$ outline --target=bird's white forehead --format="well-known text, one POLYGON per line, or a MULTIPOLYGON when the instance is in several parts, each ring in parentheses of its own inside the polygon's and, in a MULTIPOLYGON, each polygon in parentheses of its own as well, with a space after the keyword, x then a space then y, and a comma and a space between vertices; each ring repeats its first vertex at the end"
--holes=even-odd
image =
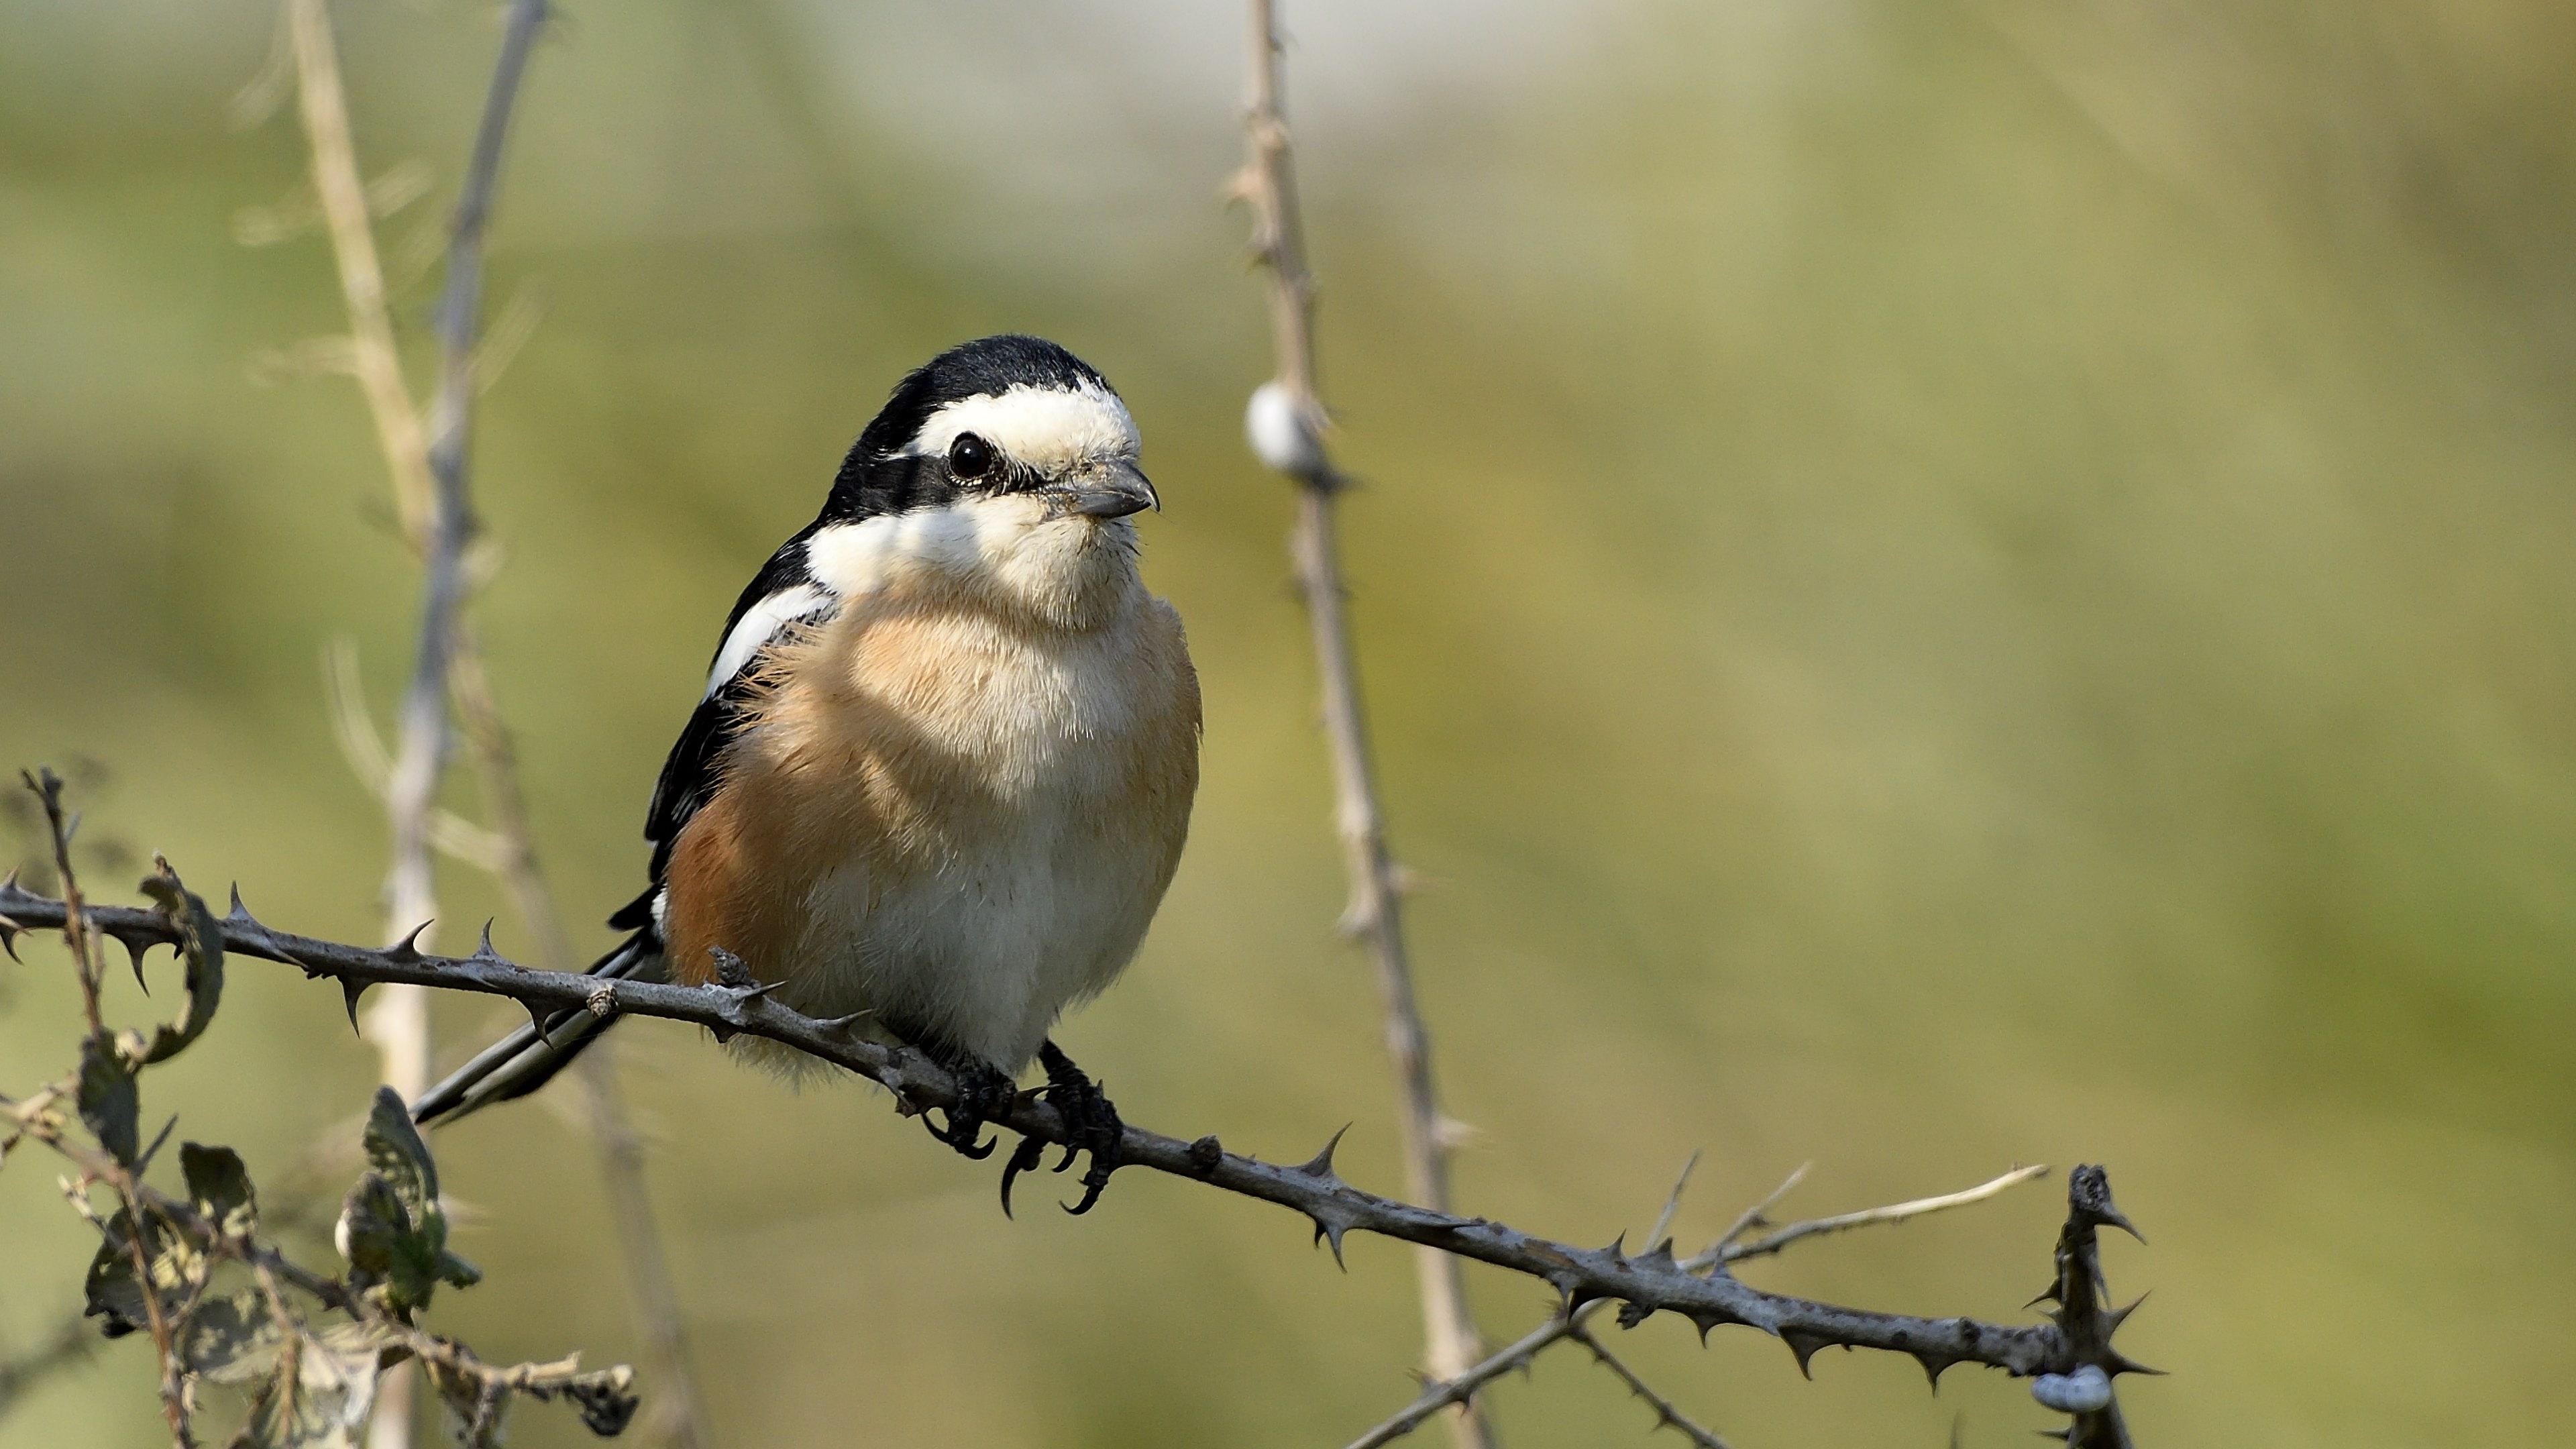
POLYGON ((1018 384, 1000 393, 979 395, 945 404, 929 416, 906 451, 916 455, 934 456, 944 453, 959 434, 974 432, 1019 461, 1045 471, 1111 455, 1133 458, 1141 447, 1138 431, 1124 403, 1107 389, 1086 383, 1074 390, 1018 384))

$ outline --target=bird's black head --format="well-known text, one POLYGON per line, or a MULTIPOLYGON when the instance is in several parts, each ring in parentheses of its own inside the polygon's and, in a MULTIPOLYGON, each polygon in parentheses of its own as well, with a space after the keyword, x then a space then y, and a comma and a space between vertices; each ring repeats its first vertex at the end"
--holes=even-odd
POLYGON ((1160 504, 1136 464, 1138 433, 1122 401, 1101 374, 1054 342, 1008 333, 972 341, 945 351, 904 378, 845 458, 823 513, 824 521, 844 521, 946 507, 974 497, 1026 492, 1047 496, 1061 513, 1111 518, 1160 504))

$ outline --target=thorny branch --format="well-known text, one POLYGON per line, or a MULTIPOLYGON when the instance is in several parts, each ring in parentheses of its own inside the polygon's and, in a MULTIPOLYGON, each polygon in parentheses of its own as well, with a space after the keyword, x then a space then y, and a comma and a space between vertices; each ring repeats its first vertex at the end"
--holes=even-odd
MULTIPOLYGON (((135 1222, 150 1218, 184 1235, 205 1252, 244 1264, 258 1275, 308 1295, 328 1309, 347 1315, 408 1355, 479 1386, 485 1399, 495 1401, 517 1393, 545 1400, 567 1395, 577 1402, 596 1433, 615 1434, 632 1412, 631 1371, 623 1365, 600 1371, 581 1371, 576 1356, 546 1364, 488 1364, 458 1341, 427 1332, 383 1308, 340 1278, 314 1273, 243 1232, 235 1232, 199 1213, 194 1205, 151 1188, 115 1158, 71 1139, 61 1131, 52 1102, 41 1096, 22 1102, 0 1096, 0 1118, 67 1159, 86 1180, 105 1183, 127 1204, 135 1222)), ((148 1306, 156 1303, 148 1270, 141 1275, 148 1306)), ((140 1254, 142 1236, 131 1238, 140 1254)))
MULTIPOLYGON (((74 1097, 84 1116, 107 1113, 99 1099, 118 1088, 119 1044, 102 1023, 101 994, 106 962, 74 869, 70 848, 80 822, 77 816, 66 816, 62 800, 63 781, 49 768, 36 773, 20 772, 25 786, 38 797, 48 829, 56 873, 64 892, 62 933, 73 960, 88 1032, 82 1048, 83 1068, 79 1080, 46 1094, 46 1107, 60 1097, 74 1097)), ((157 1391, 176 1449, 194 1449, 184 1389, 176 1364, 171 1323, 138 1242, 132 1245, 145 1321, 155 1346, 160 1373, 157 1391)), ((22 1120, 13 1136, 41 1136, 22 1120)), ((125 1212, 132 1215, 135 1205, 131 1193, 123 1193, 125 1212)))
MULTIPOLYGON (((1668 1239, 1634 1254, 1621 1242, 1589 1249, 1361 1190, 1337 1176, 1329 1148, 1303 1164, 1272 1163, 1226 1151, 1213 1135, 1187 1141, 1129 1125, 1119 1147, 1121 1161, 1289 1208, 1312 1221, 1317 1239, 1339 1247, 1351 1230, 1373 1233, 1534 1277, 1555 1289, 1570 1312, 1596 1300, 1618 1301, 1624 1326, 1670 1311, 1705 1331, 1729 1323, 1749 1326, 1783 1339, 1802 1364, 1823 1346, 1866 1348, 1909 1354, 1934 1376, 1960 1361, 1986 1364, 2019 1376, 2108 1377, 2137 1368, 2109 1346, 2117 1315, 2082 1316, 2094 1289, 2060 1280, 2062 1310, 2048 1322, 2023 1326, 1874 1312, 1754 1289, 1722 1269, 1695 1274, 1674 1257, 1668 1239)), ((889 1090, 907 1115, 949 1106, 957 1099, 956 1079, 915 1049, 879 1045, 858 1035, 856 1018, 815 1020, 769 999, 767 987, 678 986, 531 970, 484 948, 468 959, 428 955, 407 945, 380 950, 273 931, 253 918, 236 897, 229 914, 215 923, 227 953, 285 963, 337 982, 353 1003, 369 984, 406 983, 509 997, 535 1016, 566 1009, 660 1017, 705 1026, 721 1040, 745 1033, 781 1043, 867 1078, 889 1090)), ((174 923, 156 911, 92 906, 91 925, 135 954, 178 939, 174 923)), ((0 917, 16 928, 63 929, 65 903, 25 891, 13 882, 0 884, 0 917)), ((1067 1125, 1050 1104, 1022 1095, 998 1124, 1052 1143, 1068 1141, 1067 1125)), ((2081 1252, 2061 1247, 2061 1263, 2091 1263, 2089 1229, 2081 1252)), ((2115 1441, 2077 1439, 2076 1445, 2098 1449, 2115 1441)))
MULTIPOLYGON (((1762 1200, 1745 1210, 1707 1249, 1679 1262, 1684 1271, 1705 1276, 1743 1259, 1774 1254, 1804 1238, 1875 1224, 1889 1224, 1983 1201, 2047 1173, 2045 1165, 2020 1167, 1967 1190, 1829 1217, 1795 1222, 1751 1242, 1744 1241, 1746 1234, 1770 1224, 1765 1215, 1801 1181, 1807 1169, 1802 1166, 1762 1200)), ((1348 1449, 1377 1449, 1415 1430, 1432 1415, 1508 1373, 1525 1369, 1539 1354, 1558 1342, 1587 1334, 1588 1320, 1609 1305, 1597 1300, 1561 1313, 1451 1380, 1428 1382, 1416 1401, 1352 1442, 1348 1449)), ((1675 1212, 1690 1170, 1687 1166, 1647 1240, 1661 1242, 1675 1212)), ((1625 1375, 1624 1364, 1612 1369, 1625 1375)))
MULTIPOLYGON (((1251 0, 1245 124, 1248 157, 1231 190, 1254 214, 1254 255, 1268 267, 1275 373, 1249 404, 1248 431, 1262 460, 1298 483, 1298 518, 1290 549, 1313 633, 1349 893, 1343 929, 1366 942, 1376 969, 1399 1096, 1399 1142, 1408 1192, 1432 1212, 1450 1208, 1448 1121, 1440 1110, 1427 1032, 1417 1003, 1401 920, 1399 880, 1377 794, 1348 622, 1335 533, 1333 498, 1343 485, 1320 440, 1326 421, 1317 391, 1313 337, 1315 282, 1306 262, 1291 145, 1280 97, 1281 47, 1271 0, 1251 0)), ((1482 1354, 1457 1257, 1425 1247, 1417 1256, 1428 1371, 1435 1378, 1454 1378, 1482 1354)), ((1459 1449, 1488 1449, 1493 1437, 1480 1402, 1461 1399, 1452 1429, 1459 1449)))
MULTIPOLYGON (((255 1386, 245 1430, 229 1442, 343 1446, 375 1401, 381 1369, 415 1358, 427 1364, 442 1394, 462 1414, 466 1449, 491 1449, 512 1396, 572 1397, 595 1434, 619 1434, 635 1412, 630 1369, 581 1372, 577 1361, 498 1368, 484 1364, 465 1346, 422 1331, 412 1321, 441 1281, 463 1288, 480 1272, 447 1252, 434 1168, 399 1098, 382 1088, 364 1133, 368 1169, 344 1203, 334 1240, 351 1266, 346 1278, 313 1273, 258 1242, 256 1191, 237 1154, 188 1142, 178 1152, 192 1202, 148 1188, 143 1178, 176 1127, 175 1116, 147 1146, 141 1141, 139 1079, 146 1069, 175 1058, 207 1032, 224 992, 223 928, 160 858, 143 885, 187 971, 178 1019, 153 1030, 105 1030, 100 1005, 105 952, 73 871, 61 780, 49 770, 22 776, 43 807, 65 896, 57 908, 90 1026, 77 1070, 20 1101, 0 1095, 0 1157, 29 1140, 48 1146, 79 1170, 60 1184, 71 1208, 102 1235, 85 1280, 86 1316, 103 1316, 106 1337, 148 1327, 155 1351, 159 1394, 176 1449, 192 1449, 196 1386, 209 1381, 255 1386), (316 1333, 285 1295, 289 1286, 351 1321, 316 1333), (214 1292, 215 1269, 238 1264, 259 1286, 247 1295, 214 1292), (311 1391, 316 1372, 331 1382, 332 1403, 321 1408, 311 1391), (102 1219, 91 1194, 103 1186, 117 1211, 102 1219), (76 1121, 95 1147, 69 1136, 76 1121)), ((20 924, 0 914, 0 943, 13 955, 20 924)), ((142 985, 142 954, 131 956, 142 985)))

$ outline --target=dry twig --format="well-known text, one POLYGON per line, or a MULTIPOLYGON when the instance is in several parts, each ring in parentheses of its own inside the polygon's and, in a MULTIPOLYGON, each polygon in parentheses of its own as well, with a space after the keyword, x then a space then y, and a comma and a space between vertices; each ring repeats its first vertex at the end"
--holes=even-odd
MULTIPOLYGON (((436 407, 425 430, 401 374, 392 336, 366 190, 359 177, 325 0, 290 0, 290 21, 315 184, 337 258, 354 340, 353 361, 391 471, 405 536, 424 563, 424 588, 414 668, 401 708, 398 741, 381 789, 391 828, 391 860, 386 886, 389 942, 417 938, 437 915, 431 850, 440 818, 435 799, 450 743, 447 695, 451 673, 465 656, 463 613, 468 586, 464 560, 474 527, 466 488, 476 332, 480 312, 483 240, 506 134, 530 48, 547 12, 544 0, 515 0, 451 225, 446 281, 437 318, 444 366, 436 407)), ((384 1056, 383 1079, 409 1100, 428 1087, 431 1040, 426 991, 405 989, 385 992, 367 1018, 366 1031, 384 1056)), ((406 1449, 413 1387, 407 1374, 386 1382, 371 1442, 373 1449, 406 1449)))
MULTIPOLYGON (((1401 920, 1399 881, 1379 804, 1347 619, 1332 503, 1342 484, 1320 440, 1326 419, 1317 393, 1313 336, 1315 282, 1306 262, 1291 143, 1280 98, 1280 44, 1271 0, 1250 0, 1246 163, 1231 189, 1254 213, 1254 253, 1269 269, 1275 376, 1252 398, 1247 427, 1262 460, 1299 484, 1298 518, 1290 546, 1309 618, 1321 681, 1322 713, 1336 784, 1336 823, 1344 850, 1349 893, 1342 929, 1366 942, 1376 969, 1399 1096, 1399 1143, 1409 1193, 1427 1208, 1445 1213, 1450 1205, 1448 1123, 1439 1106, 1428 1036, 1415 995, 1401 920)), ((1444 1380, 1464 1372, 1482 1353, 1457 1258, 1428 1248, 1416 1255, 1430 1376, 1444 1380)), ((1462 1399, 1453 1425, 1459 1449, 1485 1449, 1493 1440, 1480 1403, 1462 1399)))
MULTIPOLYGON (((465 555, 473 534, 468 465, 473 405, 532 313, 515 305, 492 336, 478 346, 485 235, 511 116, 531 47, 548 16, 546 0, 514 0, 450 229, 447 276, 436 319, 443 365, 436 401, 425 429, 393 359, 378 266, 321 0, 294 0, 299 73, 307 77, 304 118, 359 352, 358 369, 394 479, 406 535, 427 570, 420 643, 403 708, 400 749, 389 759, 358 701, 353 661, 334 658, 335 723, 354 768, 387 803, 396 838, 389 892, 390 940, 435 916, 428 852, 433 845, 495 873, 553 969, 573 970, 574 953, 538 862, 512 747, 466 604, 472 586, 465 555), (449 694, 496 825, 487 832, 436 806, 437 776, 447 748, 449 694)), ((601 1055, 581 1074, 618 1235, 661 1392, 653 1418, 665 1441, 687 1449, 710 1442, 642 1175, 640 1149, 626 1121, 609 1056, 601 1055)), ((411 1099, 427 1085, 429 1047, 425 992, 390 990, 369 1015, 370 1032, 388 1047, 387 1081, 411 1099)))
MULTIPOLYGON (((1747 1209, 1703 1252, 1680 1261, 1682 1271, 1706 1275, 1747 1257, 1771 1254, 1802 1238, 1864 1225, 1893 1223, 1986 1200, 2047 1173, 2045 1165, 2024 1166, 1963 1191, 1833 1217, 1795 1223, 1750 1245, 1739 1241, 1745 1234, 1767 1224, 1765 1215, 1802 1180, 1808 1169, 1803 1164, 1763 1199, 1747 1209)), ((1586 1332, 1587 1320, 1609 1305, 1605 1301, 1575 1305, 1451 1380, 1429 1382, 1414 1402, 1353 1441, 1348 1449, 1378 1449, 1412 1432, 1436 1413, 1508 1373, 1526 1369, 1536 1356, 1556 1343, 1586 1332)), ((1647 1241, 1662 1244, 1691 1169, 1686 1166, 1647 1241)), ((1925 1368, 1937 1377, 1940 1367, 1926 1358, 1925 1368)))
MULTIPOLYGON (((24 1135, 54 1150, 78 1169, 82 1180, 106 1184, 127 1205, 135 1221, 153 1220, 188 1237, 203 1250, 247 1266, 274 1285, 288 1286, 361 1324, 408 1355, 481 1386, 487 1399, 497 1400, 516 1393, 544 1399, 567 1395, 582 1404, 586 1415, 612 1416, 620 1428, 631 1408, 632 1371, 622 1365, 607 1370, 583 1371, 576 1356, 550 1363, 488 1364, 462 1343, 420 1329, 398 1315, 386 1311, 342 1279, 314 1273, 247 1234, 232 1231, 200 1214, 191 1203, 154 1190, 113 1157, 71 1139, 61 1131, 53 1104, 37 1097, 21 1102, 0 1095, 0 1115, 24 1135)), ((149 1271, 142 1274, 147 1306, 154 1302, 149 1271)), ((596 1432, 617 1432, 594 1424, 596 1432)), ((141 1236, 132 1239, 140 1252, 141 1236)))
MULTIPOLYGON (((2056 1323, 2010 1326, 1973 1320, 1878 1313, 1759 1290, 1723 1273, 1692 1273, 1662 1243, 1635 1255, 1617 1243, 1593 1250, 1542 1238, 1487 1219, 1463 1216, 1359 1190, 1335 1174, 1329 1150, 1302 1164, 1271 1163, 1225 1151, 1213 1136, 1186 1141, 1130 1125, 1119 1146, 1121 1161, 1289 1208, 1312 1222, 1318 1240, 1338 1245, 1357 1229, 1507 1269, 1545 1282, 1577 1312, 1595 1299, 1619 1301, 1625 1323, 1669 1310, 1706 1329, 1732 1322, 1783 1338, 1802 1362, 1820 1347, 1835 1345, 1906 1353, 1935 1373, 1959 1361, 1991 1365, 2021 1376, 2071 1373, 2088 1360, 2115 1374, 2130 1366, 2113 1360, 2105 1337, 2083 1347, 2056 1323)), ((777 1003, 763 987, 679 986, 532 970, 484 950, 469 958, 438 957, 407 947, 375 949, 272 931, 236 902, 218 926, 227 953, 286 963, 355 991, 377 983, 408 983, 508 997, 536 1016, 573 1008, 667 1018, 705 1026, 721 1039, 745 1033, 776 1041, 865 1077, 889 1090, 906 1113, 947 1106, 956 1099, 956 1080, 917 1050, 879 1045, 858 1035, 856 1018, 816 1020, 777 1003)), ((91 906, 93 928, 136 949, 175 941, 177 928, 156 911, 91 906)), ((0 889, 0 915, 22 927, 61 929, 64 904, 10 885, 0 889)), ((1061 1145, 1068 1128, 1051 1104, 1023 1095, 996 1124, 1061 1145)))
POLYGON ((1685 1416, 1673 1403, 1655 1390, 1586 1328, 1578 1325, 1569 1330, 1568 1336, 1591 1352, 1595 1359, 1623 1382, 1634 1396, 1646 1402, 1657 1414, 1657 1428, 1669 1427, 1703 1449, 1729 1449, 1721 1437, 1685 1416))

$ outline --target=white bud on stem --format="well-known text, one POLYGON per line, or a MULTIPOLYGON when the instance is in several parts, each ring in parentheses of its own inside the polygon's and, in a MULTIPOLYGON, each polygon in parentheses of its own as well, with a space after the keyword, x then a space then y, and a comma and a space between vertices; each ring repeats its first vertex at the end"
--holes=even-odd
POLYGON ((2111 1379, 2101 1367, 2088 1364, 2080 1367, 2069 1375, 2045 1374, 2034 1379, 2031 1390, 2033 1397, 2044 1406, 2062 1413, 2075 1414, 2098 1412, 2110 1403, 2112 1395, 2111 1379))
POLYGON ((1245 417, 1246 436, 1252 449, 1266 466, 1293 477, 1307 478, 1321 471, 1326 463, 1323 451, 1308 420, 1291 391, 1274 380, 1260 386, 1250 396, 1245 417))

